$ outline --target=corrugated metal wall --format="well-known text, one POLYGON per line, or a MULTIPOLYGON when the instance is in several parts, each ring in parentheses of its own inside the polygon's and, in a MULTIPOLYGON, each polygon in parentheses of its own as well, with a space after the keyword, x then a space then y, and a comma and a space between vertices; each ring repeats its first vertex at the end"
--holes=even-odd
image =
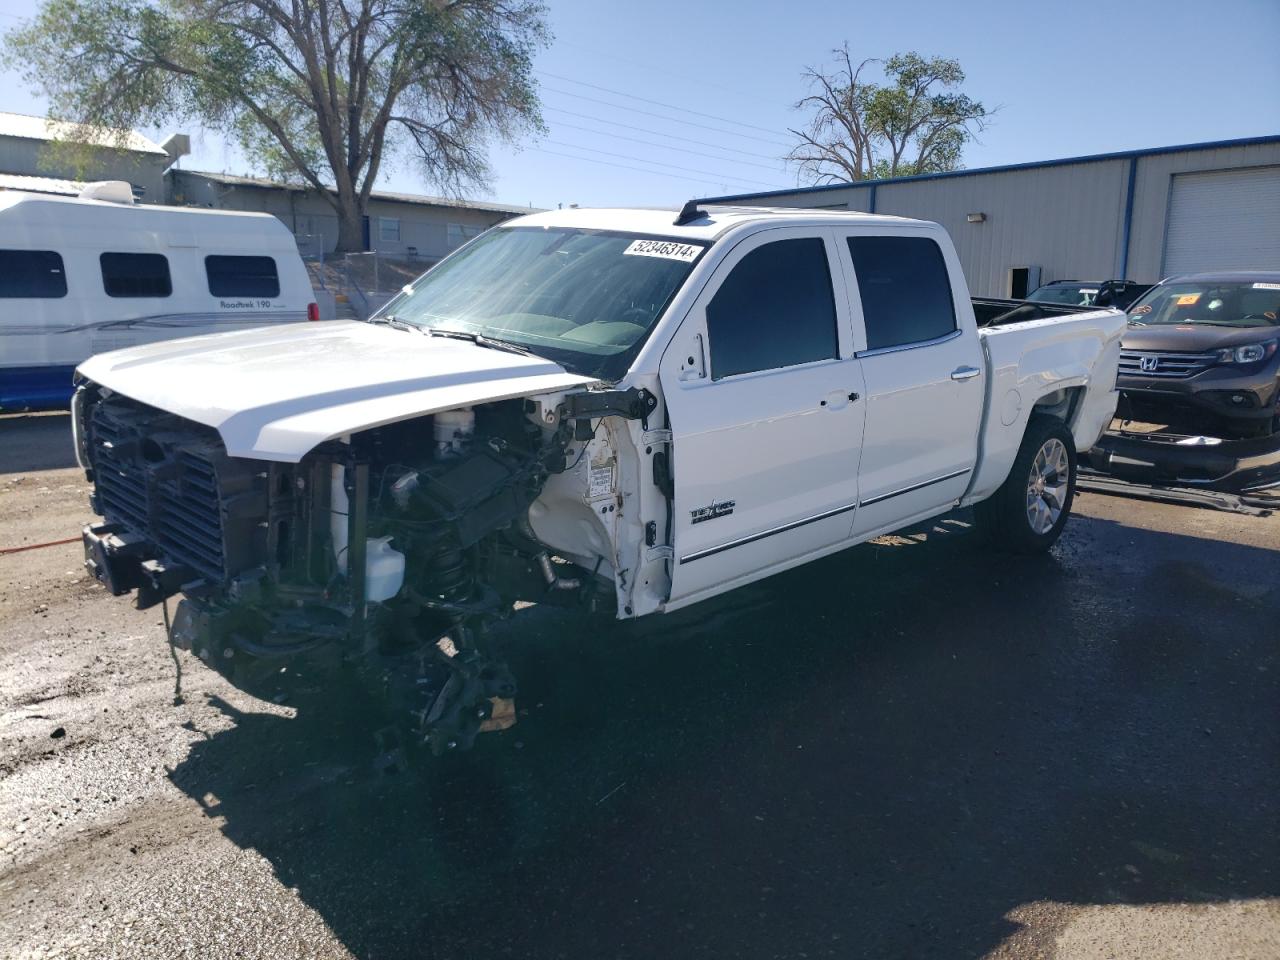
MULTIPOLYGON (((933 220, 946 227, 954 240, 973 294, 1007 297, 1010 267, 1040 266, 1042 283, 1057 279, 1100 280, 1120 276, 1149 283, 1161 279, 1171 180, 1176 173, 1280 164, 1280 141, 1108 158, 895 182, 868 183, 815 191, 735 197, 733 201, 782 206, 832 207, 933 220), (1134 175, 1134 198, 1127 259, 1123 248, 1124 219, 1131 163, 1134 175), (968 214, 986 214, 983 223, 968 223, 968 214)), ((1249 222, 1241 222, 1240 229, 1250 230, 1249 222)))
MULTIPOLYGON (((1134 278, 1159 278, 1163 267, 1166 221, 1173 174, 1194 171, 1206 171, 1280 164, 1280 144, 1272 143, 1172 153, 1143 157, 1138 161, 1134 200, 1133 227, 1130 248, 1129 271, 1134 278)), ((1240 223, 1241 230, 1249 230, 1248 223, 1240 223)))
POLYGON ((1123 161, 1095 163, 885 185, 877 187, 876 212, 937 221, 947 228, 955 244, 974 295, 1008 296, 1008 271, 1015 266, 1040 266, 1042 280, 1107 278, 1116 270, 1128 167, 1123 161), (972 213, 985 214, 984 222, 970 223, 966 217, 972 213))

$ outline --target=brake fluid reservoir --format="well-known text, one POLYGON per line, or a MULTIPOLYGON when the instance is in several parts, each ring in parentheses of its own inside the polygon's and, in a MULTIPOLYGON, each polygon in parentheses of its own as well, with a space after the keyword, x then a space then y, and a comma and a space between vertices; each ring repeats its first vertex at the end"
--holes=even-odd
POLYGON ((441 412, 433 415, 433 428, 437 460, 449 459, 460 454, 469 443, 475 431, 475 415, 473 410, 468 408, 441 412))
POLYGON ((370 538, 367 542, 366 567, 366 600, 370 602, 379 602, 387 600, 396 595, 403 584, 405 572, 405 555, 391 548, 389 544, 391 537, 370 538))

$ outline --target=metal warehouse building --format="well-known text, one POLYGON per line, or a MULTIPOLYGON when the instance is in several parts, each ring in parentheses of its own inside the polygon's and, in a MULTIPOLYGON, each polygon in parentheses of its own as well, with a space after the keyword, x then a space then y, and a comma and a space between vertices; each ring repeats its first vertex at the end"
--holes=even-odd
POLYGON ((933 220, 945 226, 953 237, 973 293, 988 296, 1023 296, 1041 283, 1059 279, 1101 280, 1115 278, 1152 282, 1173 274, 1205 270, 1257 268, 1280 269, 1280 135, 1125 152, 899 178, 713 198, 706 201, 855 210, 933 220))

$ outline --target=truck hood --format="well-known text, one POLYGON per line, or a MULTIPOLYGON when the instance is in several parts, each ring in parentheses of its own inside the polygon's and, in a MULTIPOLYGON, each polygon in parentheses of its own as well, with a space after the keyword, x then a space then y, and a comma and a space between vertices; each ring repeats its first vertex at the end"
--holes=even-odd
POLYGON ((1161 324, 1146 326, 1129 326, 1122 337, 1122 348, 1126 350, 1143 351, 1204 352, 1225 347, 1232 347, 1261 342, 1280 337, 1280 326, 1254 327, 1232 327, 1188 324, 1182 325, 1161 324))
POLYGON ((468 342, 352 321, 336 321, 286 325, 162 342, 93 356, 77 369, 83 377, 140 402, 217 429, 230 456, 296 463, 320 442, 395 421, 475 404, 563 390, 596 382, 591 378, 572 374, 553 361, 482 347, 468 342))

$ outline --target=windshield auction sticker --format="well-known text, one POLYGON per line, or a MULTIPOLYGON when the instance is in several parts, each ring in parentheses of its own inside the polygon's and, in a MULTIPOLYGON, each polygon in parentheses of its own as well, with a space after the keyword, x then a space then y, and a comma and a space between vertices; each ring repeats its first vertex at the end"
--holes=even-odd
POLYGON ((686 262, 693 262, 697 257, 703 248, 694 245, 668 241, 652 240, 635 240, 623 251, 623 255, 644 256, 671 259, 686 262))
POLYGON ((1252 284, 1252 288, 1255 289, 1280 290, 1280 283, 1256 282, 1252 284))

